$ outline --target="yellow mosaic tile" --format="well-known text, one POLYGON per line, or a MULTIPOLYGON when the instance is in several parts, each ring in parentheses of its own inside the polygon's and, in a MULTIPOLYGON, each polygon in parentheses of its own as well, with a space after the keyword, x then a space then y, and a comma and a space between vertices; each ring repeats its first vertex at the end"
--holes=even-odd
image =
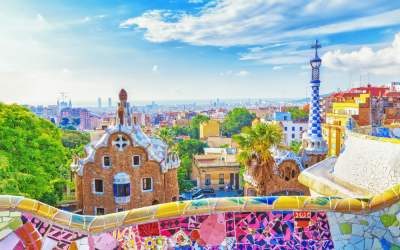
POLYGON ((330 209, 334 209, 337 203, 341 201, 343 199, 339 197, 330 197, 330 209))
POLYGON ((276 200, 274 205, 274 209, 296 209, 300 208, 298 202, 297 197, 295 196, 281 196, 280 198, 276 200))
POLYGON ((11 201, 10 206, 10 207, 14 207, 12 208, 16 207, 16 205, 20 202, 18 201, 22 200, 26 198, 19 196, 9 196, 11 201))
POLYGON ((349 198, 344 198, 335 205, 335 211, 346 211, 350 210, 349 202, 349 198))
POLYGON ((268 205, 268 201, 266 197, 252 197, 247 200, 243 208, 245 210, 266 210, 273 206, 270 206, 268 205))
POLYGON ((219 199, 217 203, 214 208, 214 211, 234 210, 240 209, 240 207, 244 204, 240 205, 239 202, 236 197, 231 197, 233 198, 223 198, 219 199))
POLYGON ((379 194, 374 195, 371 199, 370 198, 369 206, 372 210, 373 209, 377 207, 382 206, 384 203, 384 201, 381 195, 379 194))
POLYGON ((10 207, 10 196, 0 196, 0 208, 6 208, 10 207))
POLYGON ((115 214, 117 218, 118 222, 119 227, 120 225, 124 225, 123 224, 124 219, 129 212, 130 211, 123 211, 125 212, 120 212, 115 214))
POLYGON ((305 209, 330 209, 331 203, 330 198, 326 197, 310 197, 305 203, 303 207, 305 209))
POLYGON ((50 207, 47 205, 43 203, 39 202, 35 203, 37 204, 33 210, 34 213, 41 215, 46 217, 48 214, 50 210, 50 207))
POLYGON ((350 206, 350 210, 363 210, 364 208, 364 206, 361 200, 360 202, 360 199, 352 198, 347 200, 349 201, 348 202, 350 206))
POLYGON ((177 202, 179 213, 179 214, 183 214, 184 212, 184 210, 188 203, 189 205, 190 201, 179 201, 181 202, 177 202))
POLYGON ((127 225, 129 224, 136 223, 150 219, 150 217, 149 212, 147 208, 140 208, 138 209, 130 210, 130 211, 126 216, 124 220, 123 225, 127 225))
POLYGON ((211 211, 214 208, 210 206, 209 203, 208 199, 203 199, 201 200, 194 200, 189 203, 186 207, 184 212, 185 214, 196 213, 211 211))
POLYGON ((388 189, 382 192, 381 194, 384 201, 384 202, 388 202, 400 200, 399 199, 397 195, 394 191, 394 190, 390 188, 391 189, 388 189))
POLYGON ((35 200, 29 199, 23 199, 18 203, 17 208, 24 209, 30 211, 32 211, 36 202, 35 200))
POLYGON ((116 214, 108 214, 103 216, 105 225, 105 228, 109 228, 118 226, 118 220, 116 214))
POLYGON ((159 218, 171 216, 179 215, 178 204, 177 206, 176 202, 172 202, 174 203, 168 203, 159 205, 159 206, 154 215, 154 218, 159 218))
POLYGON ((70 223, 71 218, 72 214, 68 212, 64 211, 61 211, 55 215, 53 219, 53 221, 54 221, 67 225, 71 224, 70 223))
POLYGON ((100 230, 105 229, 105 225, 104 218, 103 216, 98 216, 91 224, 89 230, 90 231, 100 230))

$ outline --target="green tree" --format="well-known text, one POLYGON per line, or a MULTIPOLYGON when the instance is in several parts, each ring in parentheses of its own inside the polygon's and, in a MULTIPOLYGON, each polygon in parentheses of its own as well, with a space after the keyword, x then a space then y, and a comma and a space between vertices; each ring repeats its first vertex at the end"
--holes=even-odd
POLYGON ((81 122, 81 118, 79 117, 72 117, 71 120, 72 118, 72 123, 75 127, 79 126, 81 122))
POLYGON ((161 128, 156 132, 154 137, 163 141, 168 145, 168 148, 171 148, 175 146, 175 137, 176 137, 173 130, 172 130, 167 126, 163 126, 165 127, 161 128))
POLYGON ((207 116, 206 116, 198 114, 196 117, 191 120, 190 125, 189 136, 194 139, 199 139, 200 123, 205 122, 207 122, 211 119, 207 116))
POLYGON ((172 126, 170 129, 174 131, 175 135, 177 136, 181 135, 188 136, 189 134, 190 129, 185 125, 184 127, 176 126, 172 126))
POLYGON ((251 126, 252 122, 256 117, 255 113, 250 114, 250 112, 245 108, 234 108, 234 109, 228 112, 226 118, 223 123, 222 129, 230 136, 234 134, 239 134, 242 128, 246 126, 251 126))
POLYGON ((192 171, 192 158, 190 158, 185 154, 179 159, 181 160, 180 167, 184 168, 186 171, 185 178, 186 180, 190 180, 191 179, 192 171))
MULTIPOLYGON (((47 202, 46 193, 50 192, 54 190, 54 180, 60 179, 60 167, 65 162, 66 152, 61 142, 61 131, 52 123, 42 118, 37 117, 26 108, 15 104, 11 105, 0 103, 0 152, 3 157, 3 164, 2 184, 7 183, 8 188, 0 187, 0 194, 6 194, 21 195, 43 201, 47 202)), ((50 205, 56 205, 53 201, 50 205)))
POLYGON ((301 142, 296 139, 292 141, 289 146, 292 151, 296 154, 297 154, 302 144, 301 142))
POLYGON ((284 138, 284 134, 280 125, 276 123, 257 123, 251 127, 243 127, 240 135, 235 135, 232 137, 234 142, 238 143, 240 150, 236 157, 237 160, 246 166, 246 168, 252 168, 253 179, 254 178, 258 184, 255 188, 258 196, 267 196, 267 185, 274 172, 275 160, 271 154, 271 149, 274 148, 278 150, 289 149, 283 145, 282 142, 284 138), (251 161, 256 161, 257 164, 253 166, 251 161))
POLYGON ((225 143, 225 144, 220 145, 219 148, 230 148, 230 145, 225 143))
POLYGON ((73 125, 71 124, 69 124, 61 128, 63 130, 76 130, 76 127, 73 125))
POLYGON ((185 154, 188 158, 192 159, 192 155, 200 155, 204 154, 204 149, 202 148, 207 148, 209 147, 208 144, 195 139, 188 139, 190 140, 185 140, 181 142, 177 145, 177 150, 181 159, 185 154))
POLYGON ((192 188, 192 184, 189 182, 187 182, 185 181, 186 171, 184 168, 180 167, 178 167, 177 171, 177 175, 179 190, 180 194, 183 193, 187 192, 192 188))
POLYGON ((61 140, 64 147, 71 149, 76 149, 74 148, 84 145, 82 146, 86 146, 90 141, 89 134, 87 133, 81 133, 75 130, 62 130, 62 136, 61 140))
POLYGON ((240 170, 239 175, 242 179, 243 181, 240 185, 241 187, 245 187, 246 182, 244 180, 243 174, 244 174, 246 167, 243 165, 241 165, 241 169, 240 170))
POLYGON ((286 112, 290 112, 291 114, 291 118, 294 119, 299 119, 299 118, 301 119, 308 118, 309 114, 305 111, 301 109, 298 109, 298 107, 291 107, 293 108, 288 108, 287 107, 286 112))
POLYGON ((67 126, 69 123, 69 118, 65 117, 64 116, 61 120, 60 125, 63 126, 67 126))

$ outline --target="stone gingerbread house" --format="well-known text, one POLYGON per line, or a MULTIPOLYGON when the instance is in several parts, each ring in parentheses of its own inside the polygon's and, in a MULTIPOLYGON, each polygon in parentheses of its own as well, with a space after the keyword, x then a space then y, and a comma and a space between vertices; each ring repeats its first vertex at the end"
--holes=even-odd
POLYGON ((178 200, 179 192, 177 177, 177 169, 180 164, 179 156, 174 152, 168 152, 168 148, 165 142, 149 137, 142 131, 139 123, 131 113, 126 91, 122 89, 119 94, 120 103, 118 105, 117 117, 111 121, 110 126, 100 140, 89 143, 85 148, 85 158, 81 160, 80 156, 75 156, 71 165, 75 180, 75 188, 77 209, 83 209, 83 214, 90 215, 108 214, 178 200))

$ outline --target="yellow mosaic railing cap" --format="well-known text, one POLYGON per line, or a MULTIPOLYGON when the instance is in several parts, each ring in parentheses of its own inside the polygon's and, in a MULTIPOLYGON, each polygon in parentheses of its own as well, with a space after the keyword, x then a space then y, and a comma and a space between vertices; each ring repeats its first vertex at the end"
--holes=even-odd
POLYGON ((189 215, 197 213, 227 211, 285 210, 320 210, 345 211, 357 211, 377 208, 400 200, 400 183, 395 186, 375 195, 359 198, 321 197, 299 196, 241 197, 219 198, 175 202, 145 207, 117 213, 98 216, 79 215, 57 209, 48 205, 35 200, 18 196, 0 195, 0 208, 16 208, 31 212, 41 216, 46 217, 56 222, 75 228, 83 229, 89 231, 101 230, 145 222, 150 220, 167 218, 168 217, 189 215))

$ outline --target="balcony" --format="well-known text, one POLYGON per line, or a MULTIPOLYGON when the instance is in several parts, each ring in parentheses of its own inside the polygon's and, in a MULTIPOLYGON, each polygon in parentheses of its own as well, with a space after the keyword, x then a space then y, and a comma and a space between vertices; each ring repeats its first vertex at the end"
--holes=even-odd
POLYGON ((198 161, 196 161, 196 165, 201 168, 204 167, 204 168, 211 167, 236 167, 240 168, 240 163, 238 162, 224 162, 202 163, 198 161))
POLYGON ((130 197, 128 196, 126 197, 115 197, 115 202, 119 204, 125 204, 129 202, 130 202, 130 197))

